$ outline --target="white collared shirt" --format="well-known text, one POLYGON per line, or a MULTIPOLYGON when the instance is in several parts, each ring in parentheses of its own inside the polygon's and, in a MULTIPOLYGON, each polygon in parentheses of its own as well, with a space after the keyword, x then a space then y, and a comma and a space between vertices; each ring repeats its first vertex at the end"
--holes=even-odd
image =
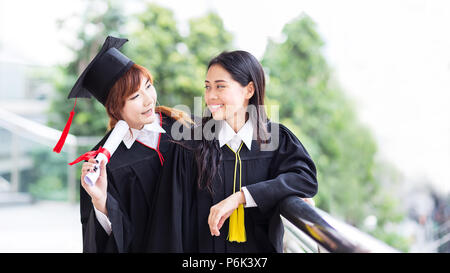
MULTIPOLYGON (((226 121, 222 120, 221 123, 220 129, 218 134, 219 146, 222 147, 227 143, 235 153, 243 141, 245 145, 251 151, 251 145, 253 137, 253 124, 251 120, 252 119, 248 119, 241 129, 236 133, 226 121)), ((249 192, 245 187, 241 187, 244 194, 246 202, 245 207, 256 207, 257 205, 249 192)))
POLYGON ((130 128, 132 132, 128 131, 123 140, 124 144, 129 150, 136 140, 156 150, 158 144, 159 138, 159 133, 166 133, 164 129, 160 126, 160 118, 157 113, 154 122, 150 124, 146 124, 141 130, 130 128))
POLYGON ((249 150, 251 150, 251 146, 253 135, 253 125, 250 118, 241 128, 236 134, 234 131, 228 123, 228 122, 222 120, 221 123, 220 130, 218 134, 218 138, 220 147, 221 147, 227 144, 236 152, 242 142, 242 140, 249 150))
MULTIPOLYGON (((159 137, 160 133, 166 133, 164 129, 161 126, 160 116, 157 112, 154 122, 150 124, 146 124, 141 130, 130 128, 132 132, 128 131, 123 140, 124 144, 129 150, 136 140, 149 147, 156 150, 158 145, 159 137)), ((112 225, 107 216, 98 210, 94 207, 95 215, 100 224, 104 229, 109 236, 112 230, 112 225)))

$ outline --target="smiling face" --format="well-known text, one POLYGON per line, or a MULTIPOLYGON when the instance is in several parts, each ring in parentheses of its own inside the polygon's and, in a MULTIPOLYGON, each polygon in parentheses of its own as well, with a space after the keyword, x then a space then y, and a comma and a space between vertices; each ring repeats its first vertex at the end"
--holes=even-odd
POLYGON ((156 90, 148 78, 144 78, 141 80, 141 84, 138 90, 132 94, 126 99, 125 104, 121 111, 121 116, 128 124, 131 128, 140 129, 145 125, 151 123, 155 120, 155 106, 157 98, 156 90))
POLYGON ((243 86, 232 78, 231 74, 220 65, 214 64, 208 70, 205 82, 205 100, 208 108, 211 112, 214 119, 217 120, 226 120, 235 131, 239 130, 245 122, 246 110, 248 103, 254 92, 253 84, 251 81, 247 86, 243 86))

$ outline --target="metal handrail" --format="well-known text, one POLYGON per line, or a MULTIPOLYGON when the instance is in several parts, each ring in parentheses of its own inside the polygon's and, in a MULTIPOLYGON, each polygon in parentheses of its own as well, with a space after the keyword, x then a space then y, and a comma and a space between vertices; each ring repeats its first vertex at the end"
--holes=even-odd
POLYGON ((281 215, 285 218, 284 225, 290 239, 297 237, 299 245, 307 245, 307 252, 319 252, 321 247, 328 252, 351 253, 384 252, 399 252, 399 251, 349 225, 338 220, 317 208, 311 206, 297 196, 289 196, 280 202, 279 206, 281 215), (313 239, 318 245, 319 249, 310 243, 313 239), (305 235, 309 236, 308 242, 301 238, 305 235), (293 229, 291 225, 296 226, 297 230, 293 229), (291 236, 293 233, 297 233, 297 236, 291 236))
POLYGON ((319 252, 319 246, 314 240, 306 234, 300 230, 286 219, 281 216, 284 227, 284 233, 283 244, 284 242, 283 251, 285 253, 315 253, 319 252))

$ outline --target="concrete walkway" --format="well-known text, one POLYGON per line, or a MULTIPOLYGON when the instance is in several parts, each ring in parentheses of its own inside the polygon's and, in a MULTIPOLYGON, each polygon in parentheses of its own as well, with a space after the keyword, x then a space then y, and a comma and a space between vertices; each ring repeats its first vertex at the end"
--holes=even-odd
POLYGON ((81 227, 79 209, 79 205, 60 202, 42 201, 31 205, 26 205, 4 206, 0 207, 0 252, 5 253, 17 252, 40 253, 71 253, 82 252, 82 244, 81 227))

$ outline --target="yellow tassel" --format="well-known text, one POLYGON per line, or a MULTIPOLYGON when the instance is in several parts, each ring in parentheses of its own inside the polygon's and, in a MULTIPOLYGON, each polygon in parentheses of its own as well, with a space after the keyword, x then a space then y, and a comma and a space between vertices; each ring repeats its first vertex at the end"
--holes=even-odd
MULTIPOLYGON (((244 215, 244 208, 243 204, 240 204, 237 209, 234 210, 229 219, 229 231, 227 239, 231 242, 236 242, 240 243, 242 242, 246 242, 245 222, 244 215)), ((243 143, 242 142, 237 152, 235 152, 236 159, 235 164, 234 181, 233 192, 236 192, 236 176, 237 162, 239 161, 240 168, 239 181, 240 179, 239 191, 241 188, 241 162, 239 154, 243 143)), ((228 145, 227 146, 234 152, 228 145)))
POLYGON ((246 242, 245 222, 244 219, 244 209, 243 204, 240 204, 237 209, 235 209, 230 217, 229 225, 229 229, 228 240, 231 242, 236 242, 240 243, 242 242, 246 242))

